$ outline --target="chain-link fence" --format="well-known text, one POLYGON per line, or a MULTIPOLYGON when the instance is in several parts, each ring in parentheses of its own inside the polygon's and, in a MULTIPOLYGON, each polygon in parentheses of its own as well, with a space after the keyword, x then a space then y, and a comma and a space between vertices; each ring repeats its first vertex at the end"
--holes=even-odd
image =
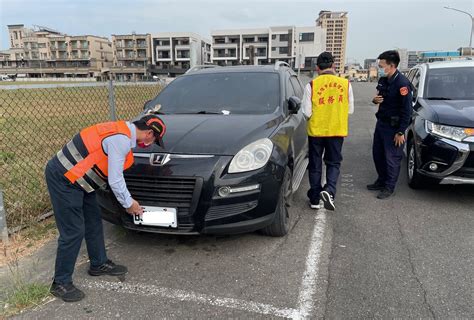
POLYGON ((138 115, 143 109, 144 103, 158 94, 162 87, 156 83, 103 83, 66 85, 35 86, 5 89, 0 88, 0 189, 3 193, 9 228, 27 224, 51 209, 44 178, 44 169, 48 160, 68 141, 83 128, 101 122, 113 120, 129 120, 138 115))

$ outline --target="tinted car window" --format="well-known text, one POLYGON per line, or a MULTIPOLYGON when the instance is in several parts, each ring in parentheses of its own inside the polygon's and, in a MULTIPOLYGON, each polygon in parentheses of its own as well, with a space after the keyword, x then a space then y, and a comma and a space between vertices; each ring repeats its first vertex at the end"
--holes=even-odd
POLYGON ((426 89, 425 98, 430 99, 441 99, 464 100, 474 100, 474 68, 470 67, 459 67, 457 68, 450 68, 430 69, 427 74, 426 81, 426 89))
POLYGON ((290 98, 292 96, 296 96, 296 94, 292 84, 291 83, 291 77, 288 77, 287 84, 286 82, 287 90, 287 98, 290 98))
POLYGON ((303 91, 300 84, 295 76, 292 76, 290 79, 290 81, 292 85, 297 97, 301 99, 302 99, 303 95, 303 91))
POLYGON ((411 83, 413 79, 413 76, 416 70, 415 69, 411 69, 413 70, 410 70, 407 76, 408 79, 411 83))
POLYGON ((421 73, 419 69, 416 69, 414 72, 413 80, 411 80, 413 87, 413 98, 417 97, 419 87, 420 77, 421 73))
POLYGON ((264 114, 273 113, 279 105, 280 96, 279 89, 279 75, 275 73, 253 72, 231 72, 227 73, 212 73, 189 75, 178 78, 168 85, 148 106, 151 108, 157 104, 161 104, 161 111, 167 114, 182 113, 215 112, 220 113, 224 110, 234 114, 264 114))

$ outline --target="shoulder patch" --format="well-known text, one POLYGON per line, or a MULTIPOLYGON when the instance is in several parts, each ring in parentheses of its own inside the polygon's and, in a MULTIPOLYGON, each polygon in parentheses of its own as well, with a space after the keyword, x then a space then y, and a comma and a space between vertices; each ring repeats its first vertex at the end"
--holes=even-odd
POLYGON ((400 93, 402 96, 406 96, 407 95, 409 91, 407 87, 405 86, 400 88, 400 93))

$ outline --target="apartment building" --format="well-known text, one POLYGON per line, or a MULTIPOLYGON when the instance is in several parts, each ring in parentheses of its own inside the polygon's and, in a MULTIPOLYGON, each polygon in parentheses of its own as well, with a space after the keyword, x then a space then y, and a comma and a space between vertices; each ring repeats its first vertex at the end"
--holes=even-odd
POLYGON ((316 21, 316 25, 326 30, 326 50, 330 52, 334 55, 336 70, 340 75, 344 72, 347 38, 347 33, 348 21, 347 12, 342 12, 320 11, 316 21))
POLYGON ((24 27, 24 25, 8 25, 11 49, 2 53, 10 55, 6 60, 5 57, 0 65, 0 72, 14 75, 17 74, 23 74, 30 77, 100 77, 102 69, 111 66, 113 61, 112 45, 107 38, 91 35, 70 36, 46 27, 36 26, 32 29, 24 27))
POLYGON ((223 30, 215 30, 211 32, 212 40, 212 54, 211 58, 213 63, 224 66, 247 64, 256 64, 260 65, 269 64, 273 64, 277 61, 283 61, 288 63, 292 66, 312 67, 311 65, 320 52, 324 51, 325 45, 325 34, 323 30, 315 26, 311 27, 279 26, 273 27, 249 29, 223 30))
POLYGON ((197 34, 190 32, 164 32, 160 33, 155 33, 151 35, 152 65, 150 71, 153 74, 167 74, 174 75, 183 73, 190 68, 196 65, 202 65, 211 63, 211 42, 197 34))
POLYGON ((110 69, 113 78, 121 80, 137 80, 146 78, 150 75, 148 69, 152 63, 151 34, 134 34, 120 35, 112 35, 113 61, 113 65, 110 69))
POLYGON ((250 64, 251 54, 258 64, 261 64, 268 59, 269 43, 269 28, 261 28, 259 29, 222 30, 216 30, 211 32, 212 42, 212 48, 211 59, 214 64, 223 65, 231 65, 250 64))

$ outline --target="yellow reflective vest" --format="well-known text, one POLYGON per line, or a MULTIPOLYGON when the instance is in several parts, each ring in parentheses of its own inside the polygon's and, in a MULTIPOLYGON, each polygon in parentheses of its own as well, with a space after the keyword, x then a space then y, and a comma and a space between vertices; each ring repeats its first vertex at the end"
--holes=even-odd
POLYGON ((348 133, 349 91, 349 80, 330 74, 322 74, 311 81, 311 88, 312 114, 307 125, 307 132, 309 136, 316 137, 346 137, 348 133))

